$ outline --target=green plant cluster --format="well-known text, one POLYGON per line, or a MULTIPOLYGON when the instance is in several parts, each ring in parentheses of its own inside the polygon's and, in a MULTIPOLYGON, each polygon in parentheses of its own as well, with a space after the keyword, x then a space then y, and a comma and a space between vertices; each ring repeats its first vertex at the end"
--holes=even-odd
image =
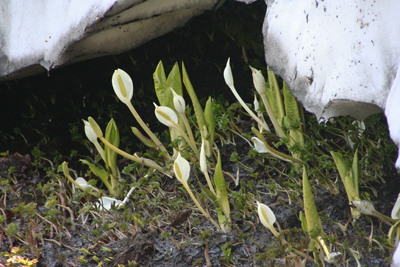
MULTIPOLYGON (((154 85, 159 104, 155 103, 154 114, 160 123, 168 127, 165 133, 156 133, 140 117, 141 110, 136 110, 131 101, 134 95, 132 78, 120 68, 113 73, 112 84, 117 98, 129 109, 140 128, 131 127, 135 139, 143 143, 147 150, 130 154, 120 148, 122 138, 115 119, 110 120, 104 132, 91 116, 84 123, 85 134, 93 147, 94 157, 80 160, 88 169, 86 174, 79 173, 68 167, 67 162, 47 170, 47 175, 53 178, 46 184, 39 184, 35 190, 45 196, 45 212, 38 212, 35 203, 21 203, 14 210, 27 220, 27 231, 23 235, 14 222, 6 222, 5 209, 8 194, 17 194, 11 185, 19 183, 12 175, 13 169, 8 170, 9 181, 2 183, 0 227, 7 237, 11 246, 17 240, 25 244, 32 257, 38 258, 41 250, 39 244, 48 241, 62 245, 60 235, 71 235, 66 224, 73 228, 90 222, 93 227, 94 242, 104 242, 105 236, 122 238, 145 231, 160 231, 161 237, 170 239, 181 250, 185 246, 173 238, 176 228, 187 220, 195 227, 207 226, 199 235, 207 247, 208 232, 236 233, 244 243, 254 238, 243 232, 236 222, 241 219, 256 229, 258 221, 272 232, 274 242, 266 251, 258 250, 257 261, 268 263, 279 259, 292 266, 305 266, 307 261, 319 266, 327 264, 343 264, 352 259, 360 265, 360 251, 326 228, 326 224, 337 226, 345 237, 349 224, 355 228, 362 215, 375 216, 391 227, 380 240, 372 231, 367 239, 392 252, 399 239, 400 231, 396 204, 390 217, 381 214, 375 210, 371 201, 378 193, 374 186, 383 180, 383 164, 391 160, 390 148, 384 145, 388 137, 380 134, 376 115, 361 123, 348 118, 333 119, 319 125, 312 115, 305 116, 302 108, 284 84, 267 68, 268 83, 261 72, 251 67, 254 85, 257 92, 253 106, 245 103, 235 89, 229 59, 224 72, 224 79, 239 103, 227 104, 210 97, 202 107, 183 63, 181 69, 176 63, 167 76, 161 61, 153 74, 154 85), (345 191, 348 197, 350 217, 345 225, 327 217, 317 209, 315 201, 320 187, 326 188, 333 196, 345 191), (281 229, 272 208, 262 202, 265 195, 287 196, 289 204, 298 218, 300 227, 293 229, 281 229), (231 152, 230 159, 237 167, 236 175, 229 172, 222 157, 224 146, 235 145, 239 137, 250 149, 247 155, 231 152), (246 128, 237 125, 241 121, 247 121, 250 116, 254 124, 246 128), (176 178, 178 183, 168 190, 164 187, 176 178), (192 103, 187 105, 184 96, 184 87, 192 103), (248 173, 249 179, 241 181, 240 172, 248 173), (159 225, 171 225, 174 230, 166 231, 159 225), (39 223, 49 235, 37 231, 39 223), (118 160, 123 158, 127 160, 122 168, 118 160), (260 179, 261 174, 268 178, 260 179), (374 160, 379 154, 380 160, 374 160)), ((224 257, 219 261, 228 266, 238 263, 232 243, 226 242, 221 247, 224 257)), ((92 260, 104 265, 113 258, 101 259, 84 248, 78 262, 84 264, 92 260)), ((14 254, 4 254, 9 259, 14 254)))

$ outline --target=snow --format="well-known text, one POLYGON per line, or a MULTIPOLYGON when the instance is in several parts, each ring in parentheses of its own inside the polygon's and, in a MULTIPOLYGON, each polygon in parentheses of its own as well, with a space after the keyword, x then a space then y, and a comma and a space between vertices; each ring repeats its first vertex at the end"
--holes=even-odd
POLYGON ((216 9, 224 1, 216 0, 86 0, 39 0, 1 0, 0 5, 0 80, 14 79, 34 74, 55 68, 63 65, 97 57, 122 53, 130 50, 185 24, 188 20, 203 13, 204 11, 216 9))
POLYGON ((1 3, 0 14, 1 21, 0 26, 0 31, 2 35, 2 42, 1 53, 7 56, 8 59, 13 62, 7 66, 1 66, 0 68, 7 68, 9 71, 26 67, 27 61, 33 64, 39 64, 48 70, 58 61, 58 56, 70 43, 79 39, 83 36, 86 27, 94 23, 105 14, 107 10, 115 4, 116 0, 81 1, 82 0, 60 1, 11 0, 7 0, 1 3))

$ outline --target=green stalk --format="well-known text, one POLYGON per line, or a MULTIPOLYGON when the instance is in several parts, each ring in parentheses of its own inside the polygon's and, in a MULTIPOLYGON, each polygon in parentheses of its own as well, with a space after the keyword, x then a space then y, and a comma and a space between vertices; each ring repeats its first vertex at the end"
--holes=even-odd
POLYGON ((112 150, 124 157, 125 157, 135 162, 142 164, 142 163, 146 166, 152 168, 153 168, 166 175, 170 177, 172 177, 172 175, 171 174, 164 171, 162 167, 157 164, 152 162, 145 158, 141 158, 133 156, 134 155, 129 154, 122 150, 114 146, 110 143, 103 137, 99 137, 100 140, 107 146, 112 150))
POLYGON ((276 154, 278 156, 299 164, 303 164, 303 162, 302 161, 298 159, 285 154, 278 151, 274 149, 270 146, 269 145, 266 141, 264 137, 258 130, 253 127, 252 126, 252 131, 264 144, 272 153, 270 154, 276 154))
MULTIPOLYGON (((80 185, 69 175, 69 171, 67 163, 64 161, 62 165, 63 171, 64 174, 67 179, 77 187, 81 190, 84 191, 85 191, 85 188, 84 188, 80 185)), ((99 195, 93 192, 87 192, 90 194, 98 198, 99 198, 99 195)))
POLYGON ((216 194, 216 193, 211 182, 211 180, 209 176, 208 172, 207 170, 204 174, 206 178, 207 182, 208 185, 212 193, 216 194))
POLYGON ((257 115, 256 115, 251 111, 237 92, 234 86, 232 85, 230 86, 228 85, 230 88, 232 92, 238 101, 241 105, 251 117, 265 129, 269 129, 267 125, 259 119, 257 115))
MULTIPOLYGON (((157 145, 157 148, 162 152, 167 151, 163 144, 160 141, 154 134, 147 126, 143 121, 133 106, 129 100, 128 102, 128 107, 135 118, 142 128, 156 145, 157 145)), ((167 154, 169 158, 171 158, 168 153, 167 154)))
MULTIPOLYGON (((261 94, 260 96, 261 96, 263 102, 269 117, 270 117, 272 123, 279 137, 286 137, 286 135, 283 131, 281 127, 276 119, 274 114, 270 106, 267 98, 265 94, 261 94)), ((268 129, 269 128, 264 128, 264 125, 263 127, 264 129, 268 129)))
POLYGON ((194 202, 204 216, 219 230, 221 230, 221 229, 218 223, 213 220, 209 214, 205 211, 195 197, 189 186, 186 181, 181 181, 191 197, 194 202))
MULTIPOLYGON (((297 255, 301 256, 302 257, 307 258, 313 261, 314 261, 311 257, 304 253, 296 249, 295 249, 284 239, 279 234, 271 224, 271 227, 269 229, 274 235, 277 238, 285 245, 287 245, 291 247, 297 255)), ((261 213, 262 212, 264 217, 268 217, 263 209, 261 209, 261 213)))
POLYGON ((190 141, 191 139, 194 143, 195 141, 195 140, 191 129, 189 123, 185 114, 183 113, 181 114, 180 115, 184 123, 186 129, 189 135, 190 141))
POLYGON ((156 112, 159 114, 171 123, 174 127, 184 138, 188 143, 194 152, 198 160, 200 160, 200 155, 198 151, 194 142, 190 140, 188 136, 184 133, 180 126, 171 119, 166 113, 162 111, 157 109, 156 112))
POLYGON ((192 142, 189 138, 183 131, 179 126, 179 125, 174 122, 171 119, 171 121, 175 127, 188 143, 194 152, 198 160, 200 160, 200 155, 193 141, 192 142))

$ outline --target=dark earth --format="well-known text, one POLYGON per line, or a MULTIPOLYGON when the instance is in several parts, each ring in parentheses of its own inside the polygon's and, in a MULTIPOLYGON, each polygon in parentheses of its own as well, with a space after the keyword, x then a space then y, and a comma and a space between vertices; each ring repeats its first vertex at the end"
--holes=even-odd
MULTIPOLYGON (((5 156, 0 159, 1 180, 13 179, 13 193, 4 196, 4 186, 0 184, 0 207, 6 214, 6 223, 15 222, 21 230, 31 218, 21 216, 15 209, 20 203, 36 202, 38 213, 46 212, 44 196, 39 196, 35 186, 48 182, 47 171, 65 161, 69 161, 69 167, 83 173, 87 171, 78 159, 92 155, 84 143, 85 137, 82 120, 92 115, 103 129, 111 116, 122 129, 136 124, 124 106, 117 102, 111 86, 111 75, 117 67, 131 74, 135 87, 133 102, 148 125, 158 125, 154 117, 152 102, 156 99, 153 87, 152 75, 159 60, 163 61, 167 73, 175 62, 184 62, 199 98, 204 100, 209 96, 234 103, 233 95, 223 81, 222 70, 230 56, 236 86, 246 103, 252 103, 252 81, 248 64, 259 69, 265 69, 261 30, 265 9, 263 1, 250 5, 227 1, 218 11, 193 19, 185 27, 158 38, 126 54, 96 59, 72 65, 33 77, 0 83, 0 150, 5 156)), ((100 266, 92 257, 97 256, 107 266, 130 266, 134 262, 139 266, 209 266, 208 261, 214 266, 299 266, 281 255, 289 255, 269 231, 262 225, 252 211, 243 211, 248 217, 233 216, 233 230, 230 234, 216 233, 214 226, 200 214, 188 208, 177 211, 171 211, 155 226, 150 224, 142 226, 132 222, 133 230, 124 233, 102 228, 93 219, 83 224, 80 220, 75 224, 65 221, 50 233, 44 233, 45 225, 39 224, 35 231, 43 236, 33 241, 41 251, 38 266, 100 266), (100 232, 101 238, 95 235, 94 231, 100 232), (79 256, 88 262, 78 261, 79 256), (85 253, 81 248, 90 251, 85 253)), ((363 216, 354 224, 350 223, 347 233, 343 233, 337 225, 331 224, 330 220, 346 225, 351 215, 343 185, 339 184, 340 194, 332 194, 328 187, 316 180, 314 184, 317 209, 322 212, 325 234, 337 236, 335 242, 342 244, 352 244, 352 248, 359 251, 361 266, 389 266, 388 259, 392 250, 382 240, 390 228, 374 217, 363 216), (385 246, 380 245, 368 238, 372 232, 373 237, 385 246)), ((287 194, 281 191, 275 195, 269 194, 264 185, 272 180, 281 185, 290 181, 281 179, 277 173, 267 171, 246 157, 251 147, 242 139, 236 136, 236 145, 218 145, 221 150, 224 170, 235 176, 238 165, 230 160, 232 153, 236 151, 242 164, 254 166, 258 173, 256 179, 245 169, 240 170, 240 185, 236 187, 232 180, 227 179, 231 191, 259 195, 262 202, 271 207, 282 229, 289 229, 285 234, 287 238, 300 243, 307 239, 305 235, 291 229, 302 229, 298 216, 301 204, 297 202, 297 198, 289 199, 287 194)), ((389 216, 400 189, 400 177, 392 166, 397 152, 393 148, 387 156, 390 160, 382 167, 383 177, 362 186, 360 190, 369 192, 376 210, 389 216), (371 188, 377 191, 376 197, 371 188)), ((175 189, 178 182, 164 176, 161 188, 166 192, 183 193, 175 189)), ((11 244, 2 227, 0 231, 0 252, 10 251, 11 244)), ((122 145, 124 150, 135 151, 142 148, 134 138, 127 138, 122 145)), ((115 211, 107 214, 112 222, 123 219, 123 211, 115 211)), ((126 208, 133 212, 141 212, 143 221, 152 215, 137 210, 132 200, 126 208)), ((252 122, 247 118, 237 125, 247 134, 252 122)), ((347 266, 358 266, 351 255, 347 255, 347 266)), ((13 239, 13 246, 24 246, 20 240, 13 239)), ((278 162, 277 168, 283 170, 286 166, 278 162)), ((68 212, 63 210, 64 217, 69 218, 68 212)), ((127 130, 121 134, 132 136, 127 130)), ((386 123, 381 115, 381 123, 386 123)), ((25 239, 33 238, 26 234, 25 239)), ((327 179, 335 180, 336 176, 327 179)))

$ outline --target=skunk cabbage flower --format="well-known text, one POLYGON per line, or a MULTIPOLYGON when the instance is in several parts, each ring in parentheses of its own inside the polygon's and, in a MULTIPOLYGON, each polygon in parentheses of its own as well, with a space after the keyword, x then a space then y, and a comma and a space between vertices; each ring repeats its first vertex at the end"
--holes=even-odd
POLYGON ((178 118, 176 114, 171 108, 164 106, 159 106, 154 103, 153 103, 155 107, 155 114, 158 120, 163 124, 169 127, 173 127, 176 128, 176 126, 178 123, 178 118))
MULTIPOLYGON (((395 223, 396 223, 396 220, 391 218, 376 211, 372 203, 366 200, 354 200, 349 203, 350 207, 364 214, 374 216, 378 218, 383 222, 391 226, 395 223)), ((395 213, 397 212, 393 211, 396 207, 392 210, 392 217, 394 212, 395 213)))
POLYGON ((207 164, 205 148, 205 144, 204 139, 203 139, 201 147, 200 156, 200 168, 203 173, 206 173, 207 171, 207 164))
POLYGON ((170 88, 173 93, 174 96, 173 99, 174 106, 177 112, 181 114, 184 114, 185 112, 185 101, 183 97, 179 95, 171 88, 170 88))
MULTIPOLYGON (((352 124, 356 126, 357 128, 358 129, 354 130, 357 134, 357 136, 360 140, 361 138, 361 137, 366 128, 365 125, 366 124, 362 121, 355 120, 352 124)), ((347 140, 350 147, 353 148, 355 143, 351 140, 350 135, 347 135, 347 140)), ((350 134, 354 131, 350 130, 347 132, 350 134)))
POLYGON ((258 153, 269 153, 280 159, 284 161, 291 162, 293 161, 289 159, 281 156, 273 152, 269 149, 266 146, 260 139, 256 137, 252 137, 251 139, 252 139, 254 143, 255 149, 258 153))
POLYGON ((340 253, 342 252, 332 252, 330 253, 324 257, 324 260, 329 263, 333 264, 337 264, 342 254, 340 253))
POLYGON ((256 137, 253 137, 251 138, 254 143, 255 149, 258 153, 269 153, 271 152, 260 139, 256 137))
POLYGON ((124 71, 120 69, 116 69, 112 77, 112 85, 116 94, 120 101, 127 105, 128 105, 128 101, 130 102, 132 98, 133 94, 133 84, 132 80, 128 74, 124 71))
POLYGON ((173 169, 178 180, 183 184, 187 184, 190 172, 190 165, 188 161, 182 157, 180 153, 178 153, 178 155, 174 163, 173 169))
POLYGON ((400 241, 398 245, 397 243, 397 247, 393 255, 392 260, 391 267, 400 267, 400 241))
POLYGON ((350 204, 351 207, 355 209, 361 213, 368 215, 374 216, 376 215, 376 211, 372 203, 366 200, 353 200, 350 204))
MULTIPOLYGON (((86 189, 88 188, 92 188, 94 191, 98 192, 99 190, 93 186, 88 184, 88 183, 84 178, 80 177, 79 177, 74 181, 81 186, 86 189)), ((75 188, 75 185, 72 186, 75 188)))
POLYGON ((104 150, 100 145, 97 139, 98 138, 91 125, 88 121, 84 120, 83 121, 85 126, 84 127, 85 133, 89 141, 93 143, 104 161, 105 161, 105 157, 104 150))
POLYGON ((85 133, 90 142, 94 143, 97 142, 97 136, 94 131, 89 122, 85 120, 83 120, 84 124, 84 127, 85 133))
POLYGON ((270 208, 268 206, 257 201, 258 209, 258 215, 262 224, 273 232, 276 232, 273 226, 274 222, 275 224, 276 218, 274 214, 270 208))
POLYGON ((234 84, 232 72, 230 65, 230 58, 228 58, 228 59, 225 70, 224 71, 224 78, 226 83, 230 88, 234 86, 234 84))
POLYGON ((254 101, 253 102, 254 106, 254 110, 258 113, 260 108, 259 105, 259 103, 257 99, 256 95, 254 95, 254 101))
POLYGON ((261 72, 250 66, 248 67, 250 67, 252 71, 253 83, 258 93, 261 95, 266 93, 266 86, 265 79, 261 73, 261 72))
POLYGON ((395 220, 400 220, 400 194, 399 194, 394 206, 391 213, 391 218, 395 220))
POLYGON ((101 205, 98 203, 96 203, 96 207, 99 208, 103 206, 107 211, 111 210, 113 203, 118 210, 121 206, 122 208, 122 201, 118 200, 114 198, 108 197, 101 197, 99 200, 100 204, 101 203, 103 204, 101 205))
MULTIPOLYGON (((268 127, 268 126, 265 122, 265 120, 261 111, 260 110, 260 105, 256 95, 254 95, 254 99, 253 103, 254 105, 254 109, 256 112, 258 117, 264 124, 265 125, 261 125, 258 121, 258 126, 260 130, 260 132, 262 128, 266 126, 268 127)), ((270 131, 269 127, 264 130, 270 131)))

